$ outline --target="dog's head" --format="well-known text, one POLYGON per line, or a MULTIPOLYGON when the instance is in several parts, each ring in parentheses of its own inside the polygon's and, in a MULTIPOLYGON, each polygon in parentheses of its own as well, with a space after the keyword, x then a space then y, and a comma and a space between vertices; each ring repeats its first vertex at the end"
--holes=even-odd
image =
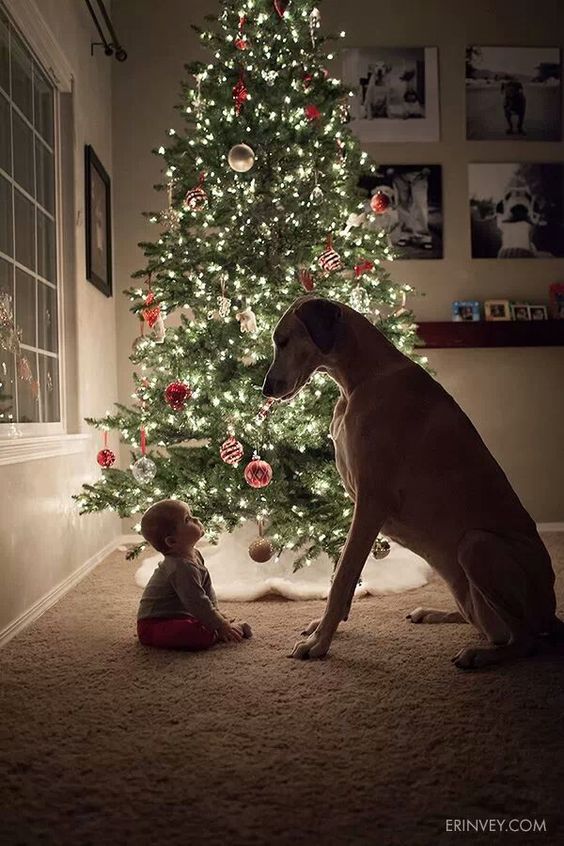
POLYGON ((507 223, 527 222, 532 225, 537 225, 540 221, 541 217, 539 204, 526 184, 520 184, 508 188, 503 198, 496 206, 496 213, 501 216, 502 222, 507 223))
POLYGON ((287 310, 278 323, 273 332, 274 358, 266 376, 262 390, 265 396, 285 401, 291 400, 308 381, 316 370, 322 370, 329 360, 337 342, 342 322, 342 308, 338 303, 318 297, 307 296, 299 299, 287 310))
POLYGON ((382 84, 384 80, 391 71, 391 66, 385 62, 375 62, 370 65, 368 69, 369 71, 369 77, 375 84, 380 85, 382 84))

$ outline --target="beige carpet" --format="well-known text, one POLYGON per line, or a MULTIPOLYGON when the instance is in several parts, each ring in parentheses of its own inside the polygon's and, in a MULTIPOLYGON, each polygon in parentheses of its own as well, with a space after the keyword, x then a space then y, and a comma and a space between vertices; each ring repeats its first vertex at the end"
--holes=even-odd
MULTIPOLYGON (((564 780, 564 654, 556 651, 491 671, 467 674, 452 668, 449 658, 476 636, 468 626, 414 626, 403 619, 415 605, 450 606, 446 590, 438 581, 404 595, 359 600, 324 662, 299 663, 285 657, 302 625, 321 612, 323 602, 267 601, 225 609, 245 615, 257 630, 251 641, 198 654, 156 652, 139 647, 134 636, 134 619, 139 592, 133 581, 133 566, 117 553, 0 653, 0 844, 108 844, 225 844, 232 846, 291 844, 378 844, 497 843, 505 839, 496 834, 446 834, 445 818, 545 818, 547 834, 505 837, 507 843, 562 843, 564 780)), ((564 612, 564 533, 545 536, 558 573, 559 607, 564 612)))

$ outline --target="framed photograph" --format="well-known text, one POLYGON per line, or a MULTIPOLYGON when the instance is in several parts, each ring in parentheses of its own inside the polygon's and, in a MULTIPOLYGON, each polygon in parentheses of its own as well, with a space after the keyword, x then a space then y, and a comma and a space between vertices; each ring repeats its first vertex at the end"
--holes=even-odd
POLYGON ((438 48, 410 47, 368 47, 344 50, 342 76, 344 82, 354 93, 350 103, 350 127, 362 142, 432 142, 440 140, 438 73, 438 48))
POLYGON ((507 163, 483 164, 469 164, 469 196, 471 220, 472 258, 498 258, 502 259, 519 258, 551 258, 564 256, 564 163, 507 163))
POLYGON ((370 230, 384 232, 388 235, 389 242, 397 259, 442 259, 443 252, 442 169, 440 165, 381 165, 373 175, 363 176, 359 181, 359 189, 365 197, 365 209, 364 226, 370 230), (386 195, 388 208, 382 213, 374 212, 370 203, 376 194, 386 195))
POLYGON ((564 284, 560 283, 554 283, 549 286, 549 291, 551 314, 554 319, 564 319, 564 284))
POLYGON ((531 319, 530 316, 529 305, 524 303, 511 303, 510 307, 511 319, 514 320, 527 321, 531 319))
POLYGON ((86 253, 86 276, 107 298, 112 296, 111 189, 110 178, 91 146, 85 145, 85 231, 86 253))
POLYGON ((480 305, 479 301, 455 301, 452 305, 452 319, 457 322, 464 321, 478 321, 481 319, 480 314, 480 305))
POLYGON ((485 319, 488 321, 506 321, 511 319, 509 300, 504 300, 500 299, 498 300, 485 300, 484 307, 485 319))
POLYGON ((466 108, 467 140, 510 140, 561 141, 561 56, 559 47, 501 47, 471 46, 466 49, 466 108))
POLYGON ((532 304, 529 306, 530 316, 530 320, 548 320, 548 311, 547 306, 543 305, 532 304))

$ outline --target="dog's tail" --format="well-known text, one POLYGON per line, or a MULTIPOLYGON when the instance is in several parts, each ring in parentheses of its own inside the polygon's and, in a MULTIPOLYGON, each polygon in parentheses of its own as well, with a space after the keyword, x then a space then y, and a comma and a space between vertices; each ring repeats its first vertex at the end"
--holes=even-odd
POLYGON ((547 635, 549 640, 555 642, 564 642, 564 622, 555 616, 548 631, 547 635))

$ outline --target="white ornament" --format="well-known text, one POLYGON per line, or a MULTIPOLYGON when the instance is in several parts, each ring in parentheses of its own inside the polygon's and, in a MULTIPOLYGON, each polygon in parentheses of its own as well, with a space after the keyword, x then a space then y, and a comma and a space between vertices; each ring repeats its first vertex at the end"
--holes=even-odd
POLYGON ((312 45, 315 46, 315 31, 320 28, 321 22, 321 15, 319 9, 315 6, 310 13, 309 21, 310 31, 312 41, 312 45))
POLYGON ((320 186, 316 184, 312 191, 310 195, 310 202, 317 204, 321 203, 324 199, 324 195, 323 191, 320 186))
POLYGON ((236 318, 240 323, 241 332, 255 333, 257 330, 256 316, 250 307, 248 307, 237 313, 236 318))
POLYGON ((228 156, 228 162, 230 166, 234 171, 243 173, 249 171, 253 166, 255 162, 255 154, 251 147, 246 144, 237 144, 230 149, 228 156))
POLYGON ((349 215, 345 229, 340 233, 345 236, 349 234, 350 230, 354 227, 361 226, 364 222, 366 217, 364 211, 363 213, 357 214, 352 213, 349 215))
POLYGON ((166 331, 164 321, 160 313, 153 327, 153 340, 157 343, 163 343, 166 335, 166 331))
POLYGON ((132 466, 132 474, 138 483, 143 484, 150 482, 156 476, 156 466, 154 462, 145 456, 141 456, 132 466))

